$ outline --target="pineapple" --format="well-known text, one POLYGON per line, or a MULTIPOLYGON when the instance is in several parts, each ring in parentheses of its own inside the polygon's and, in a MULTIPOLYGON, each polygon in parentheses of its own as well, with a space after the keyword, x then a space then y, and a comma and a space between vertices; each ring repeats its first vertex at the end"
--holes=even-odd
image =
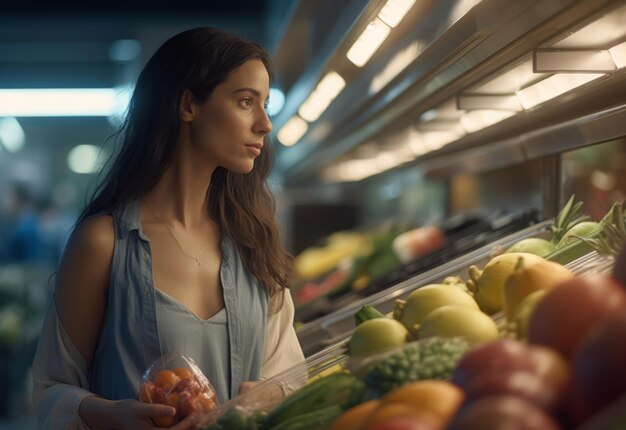
POLYGON ((626 221, 625 223, 626 212, 624 208, 624 202, 614 203, 612 208, 600 222, 602 229, 596 238, 589 239, 585 238, 580 238, 600 254, 605 255, 611 255, 615 256, 626 242, 626 221))
POLYGON ((555 245, 559 245, 567 232, 569 230, 576 225, 582 222, 585 222, 591 218, 587 215, 578 216, 583 203, 579 202, 574 203, 575 196, 572 195, 555 219, 551 228, 552 235, 551 242, 555 245))

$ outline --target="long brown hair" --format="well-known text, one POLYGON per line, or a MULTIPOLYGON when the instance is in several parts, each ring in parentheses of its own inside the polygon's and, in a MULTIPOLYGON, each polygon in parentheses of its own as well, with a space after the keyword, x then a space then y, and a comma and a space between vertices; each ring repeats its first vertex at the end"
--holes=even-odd
MULTIPOLYGON (((187 88, 199 103, 206 101, 215 88, 226 79, 231 72, 248 60, 261 60, 267 69, 271 79, 273 75, 268 54, 260 45, 221 30, 203 27, 185 31, 166 41, 149 60, 138 78, 126 118, 117 135, 121 137, 121 145, 116 156, 110 159, 104 180, 97 186, 89 203, 79 217, 78 223, 93 214, 111 211, 141 197, 154 187, 171 162, 180 128, 178 111, 180 98, 187 88)), ((223 233, 234 241, 245 264, 272 298, 287 286, 294 277, 293 259, 282 246, 276 221, 274 199, 267 185, 272 153, 265 150, 256 159, 252 173, 238 175, 219 166, 213 174, 208 196, 209 215, 220 227, 223 233)), ((271 140, 265 136, 265 148, 271 149, 271 140)))

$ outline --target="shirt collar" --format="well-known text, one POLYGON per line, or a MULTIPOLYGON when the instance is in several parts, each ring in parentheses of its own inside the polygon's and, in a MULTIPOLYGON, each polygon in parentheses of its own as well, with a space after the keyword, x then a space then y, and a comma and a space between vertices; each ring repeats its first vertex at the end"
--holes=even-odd
POLYGON ((138 234, 141 239, 147 242, 148 240, 141 229, 140 218, 139 205, 137 200, 133 200, 121 209, 119 218, 120 220, 120 237, 123 239, 127 237, 130 232, 134 230, 138 231, 138 234))

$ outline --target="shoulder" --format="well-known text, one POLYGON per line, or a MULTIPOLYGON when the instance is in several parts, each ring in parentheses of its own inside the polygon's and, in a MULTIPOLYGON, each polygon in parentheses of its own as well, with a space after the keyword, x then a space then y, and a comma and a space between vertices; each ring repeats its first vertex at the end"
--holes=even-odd
POLYGON ((72 233, 68 246, 72 249, 86 252, 92 255, 94 254, 107 255, 112 253, 115 239, 115 231, 112 215, 100 215, 81 222, 72 233))
POLYGON ((102 215, 85 220, 76 226, 69 239, 61 262, 60 271, 61 276, 65 273, 78 274, 81 272, 94 272, 94 269, 99 268, 98 272, 107 272, 110 267, 114 247, 115 235, 113 220, 112 216, 108 215, 102 215))

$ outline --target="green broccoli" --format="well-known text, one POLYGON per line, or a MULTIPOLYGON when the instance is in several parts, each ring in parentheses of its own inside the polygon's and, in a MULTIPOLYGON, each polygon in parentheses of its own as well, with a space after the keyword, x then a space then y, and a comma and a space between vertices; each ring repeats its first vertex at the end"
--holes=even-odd
POLYGON ((407 383, 424 379, 449 379, 454 368, 470 347, 465 340, 458 338, 432 338, 425 342, 421 342, 409 345, 399 352, 388 357, 383 361, 376 363, 368 370, 364 379, 367 389, 368 398, 376 397, 407 383))

